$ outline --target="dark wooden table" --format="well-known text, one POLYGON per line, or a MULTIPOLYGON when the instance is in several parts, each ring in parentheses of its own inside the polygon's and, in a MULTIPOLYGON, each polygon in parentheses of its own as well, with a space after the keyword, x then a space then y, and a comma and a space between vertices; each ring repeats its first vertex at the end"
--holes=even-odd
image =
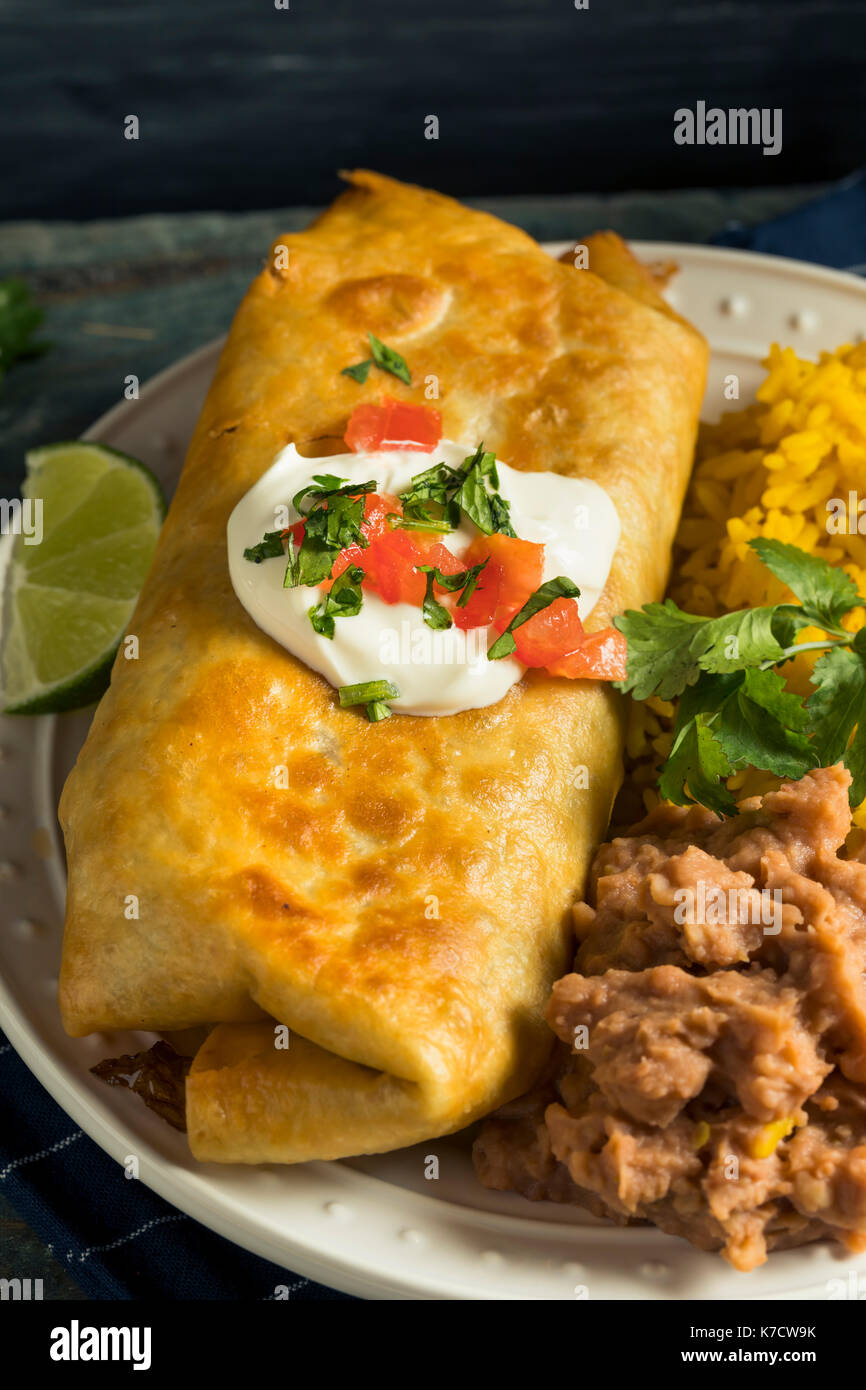
MULTIPOLYGON (((142 381, 227 329, 234 309, 270 243, 280 232, 302 228, 312 215, 308 208, 261 213, 159 215, 86 223, 0 223, 0 278, 23 274, 47 312, 45 332, 54 345, 46 356, 13 369, 0 387, 0 496, 13 496, 22 476, 24 451, 38 444, 75 437, 122 396, 123 378, 132 371, 142 381)), ((798 204, 816 190, 803 187, 743 192, 684 191, 666 194, 626 194, 607 197, 484 200, 478 204, 520 225, 542 240, 564 239, 609 226, 627 236, 652 240, 707 241, 730 220, 762 221, 798 204)), ((0 1276, 12 1269, 21 1278, 43 1279, 45 1299, 74 1299, 84 1297, 59 1261, 39 1241, 0 1194, 0 1276)))

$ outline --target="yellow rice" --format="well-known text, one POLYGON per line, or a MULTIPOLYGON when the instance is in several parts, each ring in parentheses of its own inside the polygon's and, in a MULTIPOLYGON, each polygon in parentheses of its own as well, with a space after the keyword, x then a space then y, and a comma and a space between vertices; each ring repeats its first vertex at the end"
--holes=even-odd
MULTIPOLYGON (((747 543, 758 535, 789 542, 843 568, 866 594, 866 513, 862 519, 864 534, 857 533, 857 516, 853 520, 854 534, 833 534, 828 528, 828 501, 838 499, 846 508, 851 492, 866 505, 866 343, 822 354, 818 363, 798 358, 793 349, 773 345, 764 364, 768 372, 753 405, 725 414, 718 423, 701 427, 694 470, 676 541, 669 594, 684 610, 710 616, 748 606, 795 601, 786 587, 766 570, 747 543)), ((627 748, 630 779, 648 810, 659 800, 655 786, 657 770, 670 748, 673 706, 654 699, 631 704, 627 748)), ((766 774, 750 769, 734 775, 727 784, 739 796, 761 791, 774 781, 766 774)), ((788 668, 788 685, 807 696, 812 659, 805 654, 788 668)), ((847 617, 844 625, 854 631, 866 621, 863 608, 847 617)), ((866 801, 856 812, 855 821, 866 828, 866 801)), ((821 634, 807 628, 798 640, 813 640, 821 634)))

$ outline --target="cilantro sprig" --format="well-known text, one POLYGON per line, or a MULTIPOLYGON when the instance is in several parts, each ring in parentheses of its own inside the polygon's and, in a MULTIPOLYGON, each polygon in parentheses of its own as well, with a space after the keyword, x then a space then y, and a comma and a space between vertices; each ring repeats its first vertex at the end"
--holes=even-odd
POLYGON ((23 280, 13 278, 0 282, 0 383, 8 369, 17 361, 38 356, 50 347, 49 342, 33 339, 44 318, 44 311, 33 302, 29 288, 23 280))
POLYGON ((640 701, 654 695, 666 700, 679 699, 670 753, 658 776, 661 795, 679 805, 698 802, 721 814, 735 814, 736 802, 724 783, 729 775, 750 765, 795 780, 813 768, 842 761, 851 773, 850 804, 857 806, 866 796, 866 628, 854 634, 841 624, 846 614, 866 603, 850 576, 815 556, 782 541, 759 538, 749 543, 764 565, 791 590, 800 603, 747 608, 712 619, 683 612, 671 599, 629 611, 614 621, 628 643, 627 676, 618 686, 640 701), (815 690, 806 700, 788 689, 778 669, 808 649, 822 651, 810 677, 815 690), (818 628, 825 636, 815 641, 796 642, 797 634, 805 627, 818 628))

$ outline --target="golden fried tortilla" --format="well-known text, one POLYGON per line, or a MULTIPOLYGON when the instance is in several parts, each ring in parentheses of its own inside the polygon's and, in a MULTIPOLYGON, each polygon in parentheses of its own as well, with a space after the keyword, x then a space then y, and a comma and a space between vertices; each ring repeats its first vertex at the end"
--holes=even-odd
POLYGON ((437 718, 398 715, 372 726, 358 710, 341 710, 332 686, 259 630, 235 597, 227 571, 225 529, 232 508, 290 440, 311 455, 335 451, 353 407, 388 393, 416 402, 437 382, 445 435, 473 447, 482 440, 512 467, 587 476, 605 486, 619 510, 623 536, 591 627, 603 627, 619 610, 661 596, 689 466, 706 369, 707 347, 696 331, 585 272, 557 263, 520 230, 436 194, 361 170, 349 176, 351 188, 304 233, 280 239, 237 312, 129 631, 139 636, 139 660, 120 658, 60 804, 70 868, 60 995, 65 1026, 73 1036, 108 1028, 180 1029, 218 1022, 195 1059, 186 1089, 191 1150, 201 1160, 290 1162, 386 1150, 457 1129, 528 1087, 552 1042, 542 1011, 571 951, 568 913, 604 828, 620 777, 622 699, 606 685, 530 673, 493 707, 437 718), (368 330, 402 353, 412 369, 412 387, 373 371, 362 387, 340 370, 367 355, 368 330), (289 1027, 289 1049, 275 1048, 275 1020, 289 1027))

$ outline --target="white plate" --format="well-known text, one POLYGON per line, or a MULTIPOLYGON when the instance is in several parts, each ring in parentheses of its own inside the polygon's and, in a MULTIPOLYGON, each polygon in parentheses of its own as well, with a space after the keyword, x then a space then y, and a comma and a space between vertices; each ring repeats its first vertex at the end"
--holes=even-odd
MULTIPOLYGON (((118 1161, 137 1154, 142 1180, 173 1205, 231 1240, 287 1268, 343 1290, 370 1298, 451 1299, 626 1299, 827 1298, 827 1281, 866 1267, 825 1244, 775 1254, 752 1275, 736 1275, 723 1261, 649 1228, 620 1230, 573 1210, 483 1191, 472 1174, 465 1134, 372 1159, 281 1168, 201 1166, 191 1161, 185 1141, 127 1092, 107 1088, 88 1074, 96 1060, 149 1043, 151 1035, 113 1034, 72 1041, 61 1029, 56 1002, 65 882, 56 811, 59 790, 86 731, 88 716, 0 719, 0 877, 3 925, 0 935, 0 1024, 25 1062, 77 1124, 118 1161), (439 1156, 439 1180, 424 1180, 427 1153, 439 1156)), ((866 284, 851 276, 781 259, 731 251, 652 243, 636 248, 645 259, 676 260, 682 267, 669 295, 674 305, 703 329, 715 349, 705 412, 713 417, 725 406, 722 384, 731 373, 739 376, 741 403, 761 379, 760 359, 776 339, 809 356, 866 335, 866 284)), ((143 389, 139 401, 118 404, 87 433, 141 459, 172 489, 221 346, 214 342, 161 374, 143 389)))

